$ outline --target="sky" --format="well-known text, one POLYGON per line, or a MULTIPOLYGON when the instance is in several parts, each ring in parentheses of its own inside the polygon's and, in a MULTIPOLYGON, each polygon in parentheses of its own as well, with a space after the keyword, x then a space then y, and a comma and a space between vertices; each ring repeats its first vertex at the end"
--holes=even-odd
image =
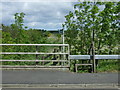
MULTIPOLYGON (((0 17, 3 17, 1 18, 0 19, 1 23, 6 24, 4 25, 9 25, 13 23, 14 23, 14 14, 17 13, 24 12, 26 14, 24 18, 24 25, 30 28, 37 29, 54 30, 62 29, 62 25, 65 21, 65 15, 66 15, 70 12, 68 11, 73 11, 74 4, 78 2, 78 0, 1 0, 0 7, 0 17)), ((93 1, 95 0, 91 0, 93 1)), ((106 0, 102 0, 104 1, 106 0)))
POLYGON ((62 28, 62 25, 65 21, 65 17, 63 17, 69 13, 69 11, 73 11, 73 7, 76 2, 2 2, 2 23, 6 25, 10 25, 10 24, 14 23, 14 14, 17 13, 24 12, 26 14, 24 18, 24 25, 30 28, 42 29, 49 30, 57 30, 62 28))

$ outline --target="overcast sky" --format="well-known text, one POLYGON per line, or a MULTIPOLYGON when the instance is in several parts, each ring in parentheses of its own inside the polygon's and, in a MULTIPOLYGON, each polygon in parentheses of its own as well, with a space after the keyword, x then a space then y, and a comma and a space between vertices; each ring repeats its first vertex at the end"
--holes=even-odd
POLYGON ((17 13, 24 12, 26 14, 24 20, 24 25, 30 28, 44 29, 49 30, 55 30, 60 29, 62 28, 62 24, 66 21, 65 20, 64 16, 68 14, 70 12, 68 11, 73 11, 73 7, 75 3, 76 2, 2 2, 2 23, 6 25, 10 25, 10 24, 14 23, 14 14, 17 13))
MULTIPOLYGON (((1 20, 3 24, 8 25, 12 24, 13 22, 14 24, 14 14, 17 13, 24 12, 26 14, 24 20, 24 25, 30 28, 44 29, 49 30, 54 30, 61 29, 62 27, 62 25, 65 21, 65 17, 63 17, 69 13, 69 11, 73 11, 73 8, 74 4, 78 2, 78 0, 1 0, 0 7, 0 17, 1 17, 2 17, 2 21, 1 18, 0 19, 0 22, 1 20), (2 7, 2 11, 1 9, 2 7)), ((91 0, 89 1, 93 1, 95 0, 91 0)), ((106 1, 108 0, 103 0, 106 1)), ((81 1, 83 0, 79 0, 81 1)), ((117 0, 119 1, 120 1, 120 0, 117 0)))

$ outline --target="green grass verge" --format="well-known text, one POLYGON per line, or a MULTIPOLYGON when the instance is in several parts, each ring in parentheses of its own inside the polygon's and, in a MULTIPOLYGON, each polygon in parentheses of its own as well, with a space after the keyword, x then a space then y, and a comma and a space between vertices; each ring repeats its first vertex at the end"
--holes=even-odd
POLYGON ((119 67, 118 63, 119 64, 118 60, 103 60, 99 61, 99 63, 97 67, 97 72, 116 72, 120 71, 118 65, 119 67))

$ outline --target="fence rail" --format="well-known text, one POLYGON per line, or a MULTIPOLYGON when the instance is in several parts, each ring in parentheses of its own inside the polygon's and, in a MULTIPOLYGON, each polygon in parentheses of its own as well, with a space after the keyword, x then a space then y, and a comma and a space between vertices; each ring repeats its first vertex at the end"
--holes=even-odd
POLYGON ((0 44, 0 46, 69 46, 69 44, 0 44))
POLYGON ((70 67, 68 57, 67 59, 61 58, 57 58, 54 56, 56 55, 61 57, 62 55, 65 56, 63 55, 69 56, 69 44, 0 44, 0 46, 35 46, 35 50, 37 51, 31 52, 23 52, 25 51, 21 52, 17 51, 18 52, 11 52, 13 51, 9 52, 0 52, 1 55, 36 55, 34 60, 25 60, 27 59, 23 60, 9 60, 2 58, 4 59, 0 60, 0 62, 34 62, 37 64, 32 66, 30 65, 24 65, 26 66, 20 65, 2 65, 2 67, 9 67, 7 68, 12 67, 21 67, 19 68, 23 67, 25 68, 28 67, 39 67, 37 68, 41 67, 46 68, 44 67, 50 68, 48 67, 52 68, 50 67, 57 68, 66 68, 70 67), (49 46, 53 46, 51 48, 53 48, 53 51, 55 48, 54 46, 57 46, 59 50, 59 47, 64 48, 62 47, 66 47, 66 50, 63 51, 61 48, 61 51, 54 51, 48 53, 49 52, 44 52, 38 51, 38 47, 41 46, 47 46, 45 47, 49 46), (53 64, 48 66, 44 65, 45 64, 44 62, 48 63, 47 62, 62 63, 67 63, 69 64, 61 65, 63 64, 53 66, 53 64), (39 58, 38 55, 43 55, 44 57, 39 56, 43 59, 41 59, 39 58), (41 62, 42 62, 41 64, 43 65, 39 65, 36 63, 41 62), (49 60, 46 58, 49 58, 50 57, 51 59, 49 60), (46 59, 47 59, 48 60, 44 60, 46 59), (45 55, 47 56, 44 56, 45 55))
POLYGON ((66 60, 8 60, 2 59, 4 60, 0 60, 0 61, 4 62, 8 62, 11 61, 12 63, 12 61, 25 62, 36 62, 34 61, 41 62, 69 62, 66 60))
POLYGON ((47 54, 45 55, 54 54, 69 54, 67 53, 44 53, 34 52, 36 53, 32 52, 1 52, 0 54, 36 54, 34 55, 39 54, 47 54))
MULTIPOLYGON (((95 66, 99 63, 98 62, 96 63, 96 60, 105 60, 103 59, 108 60, 116 60, 120 59, 120 55, 95 55, 94 59, 95 57, 95 63, 96 65, 95 66)), ((69 55, 68 59, 69 58, 71 60, 92 60, 93 58, 93 56, 91 55, 69 55)), ((75 64, 75 69, 76 73, 78 70, 78 66, 86 66, 87 65, 88 67, 88 64, 91 68, 93 72, 95 72, 94 69, 95 68, 97 68, 92 66, 94 66, 94 65, 93 61, 92 63, 90 63, 82 64, 84 63, 80 64, 75 64)))
MULTIPOLYGON (((120 59, 120 55, 95 55, 95 59, 101 60, 102 59, 120 59)), ((92 55, 69 55, 69 59, 74 60, 78 60, 87 59, 91 59, 92 57, 92 55)))
POLYGON ((69 68, 69 65, 65 66, 46 66, 34 65, 28 65, 30 66, 22 65, 13 65, 15 66, 7 65, 4 65, 0 66, 0 67, 5 68, 69 68))
MULTIPOLYGON (((13 62, 59 62, 63 63, 67 62, 69 63, 65 66, 64 65, 62 66, 63 65, 59 66, 39 66, 41 65, 37 66, 37 67, 54 67, 58 68, 62 67, 69 67, 70 69, 70 64, 71 62, 69 61, 74 60, 72 61, 77 60, 92 60, 93 56, 91 55, 70 55, 69 52, 70 54, 69 48, 69 44, 0 44, 0 46, 36 46, 36 51, 34 52, 0 52, 1 56, 2 55, 6 54, 5 55, 19 54, 23 55, 21 54, 25 55, 23 54, 28 55, 36 55, 36 56, 35 60, 25 60, 27 59, 23 60, 5 60, 7 59, 0 60, 0 62, 10 62, 8 61, 13 62), (48 52, 44 53, 39 51, 38 53, 37 46, 54 46, 67 47, 67 50, 66 51, 54 52, 46 53, 48 52), (45 58, 43 58, 39 60, 38 55, 47 55, 46 57, 48 58, 49 56, 54 55, 60 55, 61 58, 61 55, 63 55, 63 58, 62 56, 63 59, 60 58, 59 59, 59 60, 52 59, 50 60, 42 60, 45 58), (64 56, 65 54, 67 59, 65 59, 64 60, 64 56)), ((95 61, 98 60, 106 59, 107 60, 114 60, 112 59, 116 60, 120 59, 120 55, 95 55, 95 61)), ((84 63, 80 64, 76 64, 76 70, 77 72, 77 67, 80 65, 90 65, 92 68, 94 65, 94 63, 92 62, 90 63, 86 63, 86 64, 84 63)), ((20 66, 14 66, 17 67, 36 67, 36 66, 22 66, 18 65, 20 66)), ((15 67, 13 66, 8 66, 10 65, 4 66, 4 65, 1 67, 15 67)))

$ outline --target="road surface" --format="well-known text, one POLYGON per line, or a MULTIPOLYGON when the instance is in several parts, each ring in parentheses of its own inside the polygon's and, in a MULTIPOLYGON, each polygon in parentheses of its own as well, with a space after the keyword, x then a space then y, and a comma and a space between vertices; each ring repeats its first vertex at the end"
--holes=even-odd
POLYGON ((115 89, 109 89, 111 88, 107 89, 77 89, 73 88, 75 89, 71 88, 66 88, 68 89, 64 88, 60 89, 56 88, 52 89, 54 88, 49 89, 51 88, 8 88, 10 89, 5 88, 1 90, 117 90, 115 89))
POLYGON ((90 87, 97 85, 100 86, 98 87, 105 86, 106 88, 107 84, 109 89, 109 86, 113 85, 112 87, 116 87, 115 86, 113 86, 118 84, 118 73, 73 73, 68 71, 48 70, 3 70, 2 73, 2 83, 4 87, 9 86, 12 88, 4 89, 1 90, 72 90, 74 89, 69 89, 71 88, 69 87, 74 87, 76 84, 76 86, 77 88, 75 89, 74 90, 78 90, 80 89, 76 89, 79 87, 83 86, 87 87, 91 86, 90 87), (29 87, 25 89, 25 88, 20 89, 20 88, 17 89, 17 87, 19 87, 20 84, 22 88, 27 86, 29 87), (46 87, 46 85, 49 89, 43 88, 41 87, 46 87), (57 88, 51 89, 50 89, 51 87, 55 87, 57 88), (16 89, 13 89, 14 85, 16 88, 16 89), (31 87, 32 87, 32 89, 28 88, 31 87), (42 89, 37 89, 37 88, 41 88, 42 89), (59 89, 57 87, 61 87, 59 89), (64 88, 61 88, 62 87, 64 88), (65 88, 67 89, 64 89, 65 88))

